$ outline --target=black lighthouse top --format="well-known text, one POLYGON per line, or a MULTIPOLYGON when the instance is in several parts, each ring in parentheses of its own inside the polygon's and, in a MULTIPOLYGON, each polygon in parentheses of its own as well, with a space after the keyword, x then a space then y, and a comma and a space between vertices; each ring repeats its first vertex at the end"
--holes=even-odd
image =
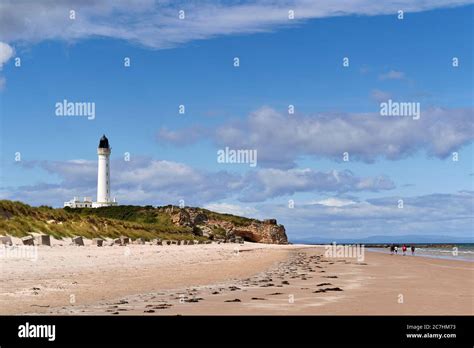
POLYGON ((99 148, 103 148, 108 149, 110 148, 109 145, 108 139, 107 138, 104 133, 104 135, 101 138, 99 144, 99 148))

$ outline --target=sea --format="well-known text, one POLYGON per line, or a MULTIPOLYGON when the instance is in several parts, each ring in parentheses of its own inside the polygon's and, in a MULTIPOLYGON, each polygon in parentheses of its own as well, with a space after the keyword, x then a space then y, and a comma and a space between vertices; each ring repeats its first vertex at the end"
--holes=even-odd
MULTIPOLYGON (((408 248, 406 254, 411 256, 412 254, 410 249, 411 245, 416 247, 414 256, 428 257, 433 258, 458 260, 474 262, 474 243, 458 243, 456 244, 414 244, 407 245, 408 248)), ((366 244, 365 246, 368 251, 373 251, 386 253, 390 253, 390 248, 384 248, 379 246, 375 247, 366 244)), ((398 254, 402 255, 401 245, 397 244, 398 248, 398 254)))

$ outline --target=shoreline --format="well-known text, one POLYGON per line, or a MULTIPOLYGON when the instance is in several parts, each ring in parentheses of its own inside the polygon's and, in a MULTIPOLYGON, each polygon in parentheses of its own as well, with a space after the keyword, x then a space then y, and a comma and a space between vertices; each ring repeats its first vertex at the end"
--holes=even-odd
POLYGON ((93 315, 357 315, 473 315, 474 265, 469 262, 421 257, 394 257, 390 254, 367 250, 361 263, 355 258, 325 258, 324 247, 311 245, 278 245, 246 243, 179 246, 131 245, 127 247, 85 247, 65 246, 39 247, 38 261, 2 259, 2 277, 0 281, 0 314, 93 315))
MULTIPOLYGON (((474 262, 474 259, 469 259, 461 257, 451 256, 444 256, 432 255, 420 254, 419 255, 420 251, 414 255, 411 255, 411 252, 406 252, 408 253, 404 256, 415 257, 428 258, 432 259, 451 260, 465 262, 471 263, 474 262)), ((367 247, 366 251, 369 252, 373 252, 378 253, 387 254, 391 255, 389 251, 387 251, 384 249, 367 247)), ((403 255, 399 253, 398 255, 393 255, 396 256, 403 256, 403 255)))
MULTIPOLYGON (((410 250, 407 251, 405 256, 416 257, 424 257, 434 259, 453 260, 467 262, 474 262, 474 258, 468 258, 464 256, 451 256, 437 255, 423 254, 426 248, 417 247, 415 255, 412 255, 410 250)), ((385 254, 391 254, 388 248, 374 247, 366 246, 364 245, 365 252, 373 252, 385 254)), ((334 244, 306 244, 309 246, 319 247, 324 248, 328 246, 332 246, 334 244)), ((354 244, 348 243, 350 244, 336 244, 339 245, 361 245, 363 244, 354 244)), ((399 253, 393 256, 404 256, 400 250, 399 253)), ((463 244, 472 244, 470 243, 460 243, 463 244)))

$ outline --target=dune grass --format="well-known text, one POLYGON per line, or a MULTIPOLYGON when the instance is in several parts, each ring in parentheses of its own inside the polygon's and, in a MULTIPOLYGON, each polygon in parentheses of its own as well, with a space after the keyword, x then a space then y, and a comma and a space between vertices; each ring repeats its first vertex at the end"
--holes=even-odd
POLYGON ((88 238, 116 238, 122 236, 126 236, 134 239, 140 237, 149 240, 156 238, 181 240, 186 239, 207 239, 193 234, 191 227, 176 226, 172 223, 170 215, 163 212, 159 209, 148 206, 143 207, 137 206, 126 206, 106 207, 95 209, 88 208, 80 209, 61 208, 55 209, 46 206, 32 207, 21 202, 5 200, 0 200, 0 234, 22 237, 34 232, 49 234, 57 238, 76 236, 82 236, 88 238))

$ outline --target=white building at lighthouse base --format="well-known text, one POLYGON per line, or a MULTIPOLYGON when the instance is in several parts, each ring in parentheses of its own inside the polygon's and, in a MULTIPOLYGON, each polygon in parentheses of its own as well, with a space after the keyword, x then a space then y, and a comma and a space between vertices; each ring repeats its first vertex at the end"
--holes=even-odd
POLYGON ((69 201, 64 202, 64 207, 77 208, 96 208, 108 206, 114 206, 118 205, 118 203, 115 197, 113 201, 109 202, 93 202, 91 198, 92 197, 84 197, 81 201, 80 197, 75 197, 69 201))
POLYGON ((89 197, 84 197, 82 201, 79 197, 75 197, 69 201, 65 202, 64 203, 64 207, 77 208, 91 208, 93 207, 93 203, 91 198, 89 197))
POLYGON ((113 201, 105 202, 92 202, 92 208, 96 208, 110 206, 114 206, 118 205, 118 204, 115 198, 114 199, 113 201))

